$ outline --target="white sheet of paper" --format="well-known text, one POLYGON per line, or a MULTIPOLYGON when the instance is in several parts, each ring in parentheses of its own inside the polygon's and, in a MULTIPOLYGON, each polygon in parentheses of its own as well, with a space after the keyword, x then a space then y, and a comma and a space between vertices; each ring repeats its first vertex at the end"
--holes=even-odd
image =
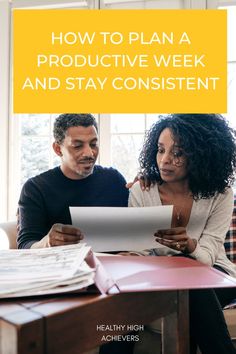
POLYGON ((170 228, 173 208, 173 206, 157 206, 153 207, 133 207, 129 208, 121 207, 70 207, 70 209, 72 224, 80 229, 85 236, 84 240, 95 252, 116 251, 139 251, 151 248, 157 248, 158 244, 155 240, 154 234, 157 230, 170 228))

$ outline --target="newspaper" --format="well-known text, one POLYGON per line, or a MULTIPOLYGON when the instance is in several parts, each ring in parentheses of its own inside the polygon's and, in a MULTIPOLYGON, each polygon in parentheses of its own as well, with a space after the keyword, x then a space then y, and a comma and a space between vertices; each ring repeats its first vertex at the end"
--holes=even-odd
POLYGON ((90 268, 84 260, 91 248, 82 243, 79 244, 39 249, 9 250, 4 250, 0 251, 0 298, 27 296, 52 294, 76 291, 80 290, 94 283, 95 269, 90 268))

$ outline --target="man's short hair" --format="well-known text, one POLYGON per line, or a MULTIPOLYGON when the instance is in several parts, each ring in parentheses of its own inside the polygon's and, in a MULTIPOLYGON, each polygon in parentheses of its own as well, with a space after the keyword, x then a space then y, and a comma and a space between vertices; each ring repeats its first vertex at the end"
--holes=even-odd
POLYGON ((64 141, 66 134, 67 130, 71 127, 75 127, 80 126, 85 127, 94 126, 98 132, 98 128, 97 123, 93 115, 88 113, 89 114, 75 114, 65 113, 60 115, 55 119, 53 133, 55 141, 59 144, 60 144, 64 141))

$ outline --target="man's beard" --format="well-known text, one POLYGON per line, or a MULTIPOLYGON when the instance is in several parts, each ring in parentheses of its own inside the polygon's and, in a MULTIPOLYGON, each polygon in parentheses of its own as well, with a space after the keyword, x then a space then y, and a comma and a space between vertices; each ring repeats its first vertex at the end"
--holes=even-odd
POLYGON ((93 173, 94 169, 94 165, 93 164, 92 168, 86 171, 87 170, 77 170, 76 172, 81 178, 85 178, 89 176, 93 173))

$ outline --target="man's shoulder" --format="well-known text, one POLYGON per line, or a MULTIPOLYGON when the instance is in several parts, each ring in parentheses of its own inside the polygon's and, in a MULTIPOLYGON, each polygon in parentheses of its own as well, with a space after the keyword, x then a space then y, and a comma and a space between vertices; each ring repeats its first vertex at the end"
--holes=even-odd
POLYGON ((110 177, 115 177, 124 178, 120 172, 116 169, 112 167, 104 167, 100 165, 96 165, 94 169, 95 174, 98 174, 110 177))
POLYGON ((30 178, 26 181, 24 186, 26 187, 34 185, 37 186, 45 183, 49 184, 54 182, 58 177, 60 173, 59 168, 60 167, 56 167, 52 169, 51 169, 37 175, 30 178))
POLYGON ((112 167, 104 167, 96 165, 91 182, 94 188, 93 190, 96 194, 102 203, 101 205, 106 206, 127 206, 128 196, 128 189, 125 187, 126 183, 125 178, 121 175, 119 171, 118 171, 112 167))

